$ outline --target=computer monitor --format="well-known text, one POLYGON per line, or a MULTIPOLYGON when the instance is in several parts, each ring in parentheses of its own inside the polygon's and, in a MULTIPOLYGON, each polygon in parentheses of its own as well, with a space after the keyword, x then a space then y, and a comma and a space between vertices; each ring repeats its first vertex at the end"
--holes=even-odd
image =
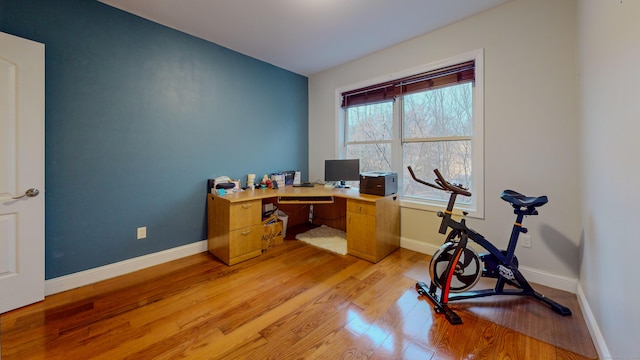
POLYGON ((325 182, 336 182, 337 187, 338 186, 344 187, 346 181, 359 181, 360 177, 360 172, 359 159, 343 159, 339 160, 325 160, 325 182))

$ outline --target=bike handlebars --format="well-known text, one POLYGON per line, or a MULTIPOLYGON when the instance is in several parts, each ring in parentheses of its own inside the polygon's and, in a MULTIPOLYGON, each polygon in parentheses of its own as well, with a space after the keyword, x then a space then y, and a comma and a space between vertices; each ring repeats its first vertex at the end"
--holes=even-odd
POLYGON ((438 169, 434 169, 434 173, 435 173, 437 177, 435 181, 437 185, 432 184, 426 181, 420 179, 416 177, 411 166, 408 166, 408 169, 412 177, 415 181, 420 183, 440 190, 452 192, 460 195, 467 196, 472 196, 471 192, 464 188, 460 185, 453 184, 445 180, 444 178, 438 169))

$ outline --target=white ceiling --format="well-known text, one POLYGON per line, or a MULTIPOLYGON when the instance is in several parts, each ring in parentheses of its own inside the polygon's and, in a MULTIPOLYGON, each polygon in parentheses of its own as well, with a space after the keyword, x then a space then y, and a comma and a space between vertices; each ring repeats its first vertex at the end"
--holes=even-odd
POLYGON ((511 0, 99 0, 104 3, 136 15, 206 40, 288 70, 306 76, 326 70, 434 30, 505 3, 511 0))

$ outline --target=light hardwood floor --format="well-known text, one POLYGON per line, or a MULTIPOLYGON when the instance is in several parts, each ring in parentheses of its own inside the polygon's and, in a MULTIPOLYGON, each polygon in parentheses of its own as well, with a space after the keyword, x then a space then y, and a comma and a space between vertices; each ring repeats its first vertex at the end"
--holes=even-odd
MULTIPOLYGON (((429 262, 429 256, 401 248, 376 265, 354 257, 334 255, 294 240, 286 240, 283 244, 269 250, 259 257, 228 268, 206 252, 109 280, 47 297, 43 302, 0 315, 2 359, 171 359, 178 358, 201 359, 587 359, 582 356, 461 311, 464 325, 452 326, 442 316, 434 314, 431 306, 425 298, 418 296, 414 288, 416 266, 429 262)), ((590 338, 584 338, 585 345, 592 346, 590 338)))

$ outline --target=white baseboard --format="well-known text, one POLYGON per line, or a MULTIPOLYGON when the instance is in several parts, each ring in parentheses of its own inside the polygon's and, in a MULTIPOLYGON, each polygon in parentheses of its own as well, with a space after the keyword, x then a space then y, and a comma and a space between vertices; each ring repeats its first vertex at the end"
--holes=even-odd
POLYGON ((107 265, 51 279, 45 281, 45 295, 50 295, 90 284, 143 269, 152 266, 207 251, 207 239, 197 242, 174 248, 130 259, 107 265))
POLYGON ((598 359, 612 359, 612 358, 598 325, 597 321, 596 321, 585 294, 580 284, 577 285, 577 298, 586 323, 598 355, 598 359))
MULTIPOLYGON (((570 278, 545 272, 540 270, 523 266, 520 266, 519 269, 528 281, 534 283, 569 292, 575 294, 577 289, 578 279, 570 278)), ((401 237, 400 246, 404 248, 429 255, 433 255, 438 250, 440 245, 430 244, 422 241, 418 241, 401 237)))
POLYGON ((400 247, 410 250, 429 255, 432 255, 439 249, 440 245, 435 245, 427 243, 423 241, 419 241, 412 239, 408 239, 401 237, 400 242, 400 247))
POLYGON ((517 267, 520 271, 529 282, 542 285, 576 294, 578 282, 578 278, 571 278, 542 271, 537 269, 524 266, 517 267))

